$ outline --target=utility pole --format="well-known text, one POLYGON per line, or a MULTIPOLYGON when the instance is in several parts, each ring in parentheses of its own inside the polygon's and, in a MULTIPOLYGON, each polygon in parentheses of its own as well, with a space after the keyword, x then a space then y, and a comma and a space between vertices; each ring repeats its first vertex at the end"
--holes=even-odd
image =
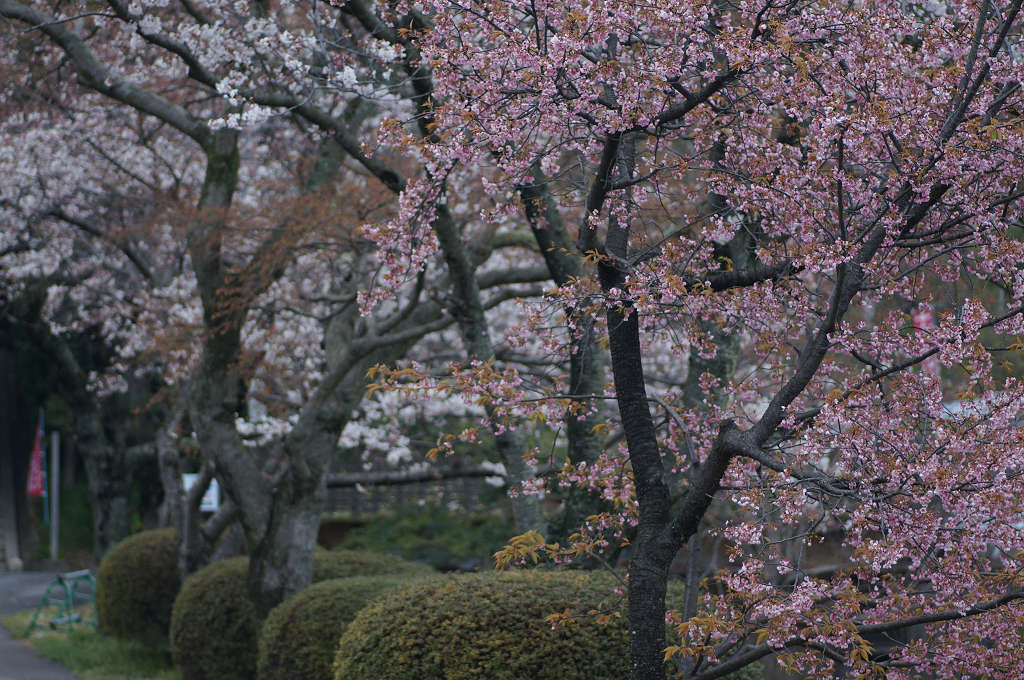
POLYGON ((51 434, 50 494, 51 511, 50 516, 50 560, 58 560, 59 515, 60 481, 60 458, 59 447, 60 441, 59 432, 55 430, 51 434))

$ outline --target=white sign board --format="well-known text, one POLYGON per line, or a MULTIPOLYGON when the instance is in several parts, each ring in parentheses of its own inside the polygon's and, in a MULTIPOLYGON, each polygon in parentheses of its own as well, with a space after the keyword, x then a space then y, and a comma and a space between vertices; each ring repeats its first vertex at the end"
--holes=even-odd
MULTIPOLYGON (((200 508, 200 512, 215 512, 219 507, 219 489, 217 479, 212 479, 201 501, 200 508)), ((186 494, 195 483, 199 475, 196 473, 183 473, 183 484, 186 494)))

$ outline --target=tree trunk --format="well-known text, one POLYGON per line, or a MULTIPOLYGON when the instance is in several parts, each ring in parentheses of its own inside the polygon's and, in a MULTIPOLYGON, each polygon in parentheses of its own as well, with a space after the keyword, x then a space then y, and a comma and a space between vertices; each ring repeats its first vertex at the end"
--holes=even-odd
MULTIPOLYGON (((497 435, 497 448, 510 482, 514 484, 519 484, 534 477, 536 472, 522 460, 525 447, 522 436, 512 430, 497 435)), ((510 496, 514 522, 517 531, 524 533, 533 530, 543 535, 547 533, 547 527, 542 513, 538 496, 512 492, 510 496)))
POLYGON ((112 547, 131 533, 131 518, 133 510, 130 502, 131 494, 131 468, 125 455, 108 441, 98 412, 93 402, 88 411, 76 415, 76 442, 83 455, 93 516, 94 542, 94 555, 98 561, 112 547))
MULTIPOLYGON (((449 309, 456 320, 468 359, 486 361, 494 357, 493 347, 472 259, 447 204, 440 201, 437 206, 437 214, 431 225, 443 253, 451 285, 452 301, 449 309)), ((422 60, 415 43, 402 41, 405 53, 405 66, 414 94, 411 99, 419 109, 418 124, 421 136, 429 140, 435 137, 433 112, 434 106, 432 72, 426 61, 422 60)), ((525 445, 522 436, 512 429, 505 429, 496 435, 498 451, 512 484, 520 484, 534 476, 533 471, 524 461, 525 445)), ((547 530, 538 496, 512 493, 510 497, 517 531, 524 532, 532 530, 544 534, 547 530)), ((492 419, 495 414, 495 408, 487 406, 487 414, 492 419)))
MULTIPOLYGON (((569 409, 564 417, 567 439, 567 459, 574 465, 592 463, 598 455, 598 442, 595 430, 599 418, 592 408, 593 401, 588 395, 603 393, 605 368, 602 353, 597 344, 594 319, 583 309, 589 305, 584 302, 566 308, 570 328, 579 329, 570 358, 569 394, 573 396, 574 408, 569 409)), ((548 190, 548 180, 536 162, 531 168, 533 182, 517 186, 532 233, 553 280, 561 287, 583 273, 583 259, 568 233, 563 220, 548 190)), ((586 517, 607 509, 607 505, 596 492, 572 484, 567 493, 564 510, 560 518, 551 524, 551 539, 561 542, 579 528, 586 517)))
MULTIPOLYGON (((634 477, 639 514, 635 537, 632 541, 628 579, 629 600, 628 607, 630 653, 630 680, 665 680, 663 654, 666 646, 665 625, 665 601, 668 567, 679 546, 666 539, 670 520, 671 501, 645 385, 638 314, 630 300, 610 300, 606 314, 615 393, 634 477)), ((623 137, 610 141, 604 152, 617 169, 620 179, 632 177, 635 167, 635 138, 623 137)), ((622 260, 627 260, 630 224, 613 213, 609 215, 606 247, 609 254, 622 260)), ((626 290, 624 273, 612 258, 602 258, 597 267, 602 290, 611 295, 613 290, 626 290)), ((612 170, 610 164, 600 181, 610 182, 612 170)))
POLYGON ((178 534, 178 570, 182 581, 208 563, 212 549, 202 532, 200 511, 201 501, 213 478, 213 464, 209 461, 205 461, 191 488, 185 493, 179 472, 169 487, 165 486, 165 495, 175 492, 178 496, 178 514, 175 526, 178 534))
POLYGON ((175 440, 172 435, 180 420, 182 410, 176 410, 171 416, 170 422, 159 430, 156 437, 157 463, 164 496, 159 512, 159 525, 166 527, 174 527, 179 533, 180 538, 184 514, 184 495, 180 457, 175 440))
MULTIPOLYGON (((452 284, 453 301, 451 310, 460 332, 468 359, 485 361, 493 357, 493 347, 475 273, 465 244, 447 207, 438 206, 438 214, 432 225, 440 243, 452 284)), ((496 435, 498 451, 512 483, 519 484, 534 477, 534 471, 524 462, 525 445, 522 436, 512 429, 506 429, 496 435)), ((531 530, 544 534, 547 529, 537 496, 513 492, 510 496, 517 531, 524 532, 531 530)), ((492 418, 496 415, 493 406, 487 405, 488 416, 492 418)))
POLYGON ((255 606, 261 617, 265 617, 273 607, 291 595, 308 586, 311 581, 313 558, 321 514, 326 501, 325 477, 321 474, 319 483, 315 491, 304 490, 300 493, 274 494, 270 523, 263 540, 256 545, 250 554, 249 587, 255 606))
MULTIPOLYGON (((639 510, 638 522, 631 549, 628 579, 629 595, 630 680, 664 680, 663 652, 666 646, 665 627, 665 601, 668 567, 676 551, 664 538, 670 515, 670 500, 668 488, 662 477, 663 470, 653 422, 649 409, 642 368, 638 316, 629 306, 623 312, 611 305, 607 313, 613 373, 618 405, 634 474, 639 510)), ((613 280, 605 270, 602 283, 613 280)))
POLYGON ((19 495, 23 495, 23 488, 15 483, 16 476, 14 470, 17 453, 15 432, 17 428, 17 406, 14 402, 14 398, 17 393, 15 377, 16 364, 13 352, 0 343, 0 443, 0 510, 0 553, 4 558, 4 563, 0 563, 0 567, 5 566, 12 571, 21 571, 23 564, 20 555, 18 536, 17 508, 19 495))
POLYGON ((245 538, 244 531, 239 521, 235 519, 230 524, 213 547, 213 551, 210 558, 210 562, 214 562, 231 557, 239 556, 245 554, 245 538))
POLYGON ((121 453, 108 446, 95 447, 83 444, 85 466, 89 488, 89 497, 93 515, 94 545, 94 555, 98 561, 116 544, 131 533, 131 518, 133 509, 130 503, 131 486, 130 469, 121 453))

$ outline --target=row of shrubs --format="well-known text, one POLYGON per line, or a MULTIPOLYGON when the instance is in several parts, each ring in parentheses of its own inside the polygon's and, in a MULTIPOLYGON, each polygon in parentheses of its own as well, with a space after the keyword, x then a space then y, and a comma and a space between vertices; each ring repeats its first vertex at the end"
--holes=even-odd
POLYGON ((428 567, 382 554, 353 551, 316 551, 312 585, 275 608, 261 625, 247 595, 248 558, 233 558, 214 563, 191 576, 178 591, 174 533, 170 529, 139 533, 113 548, 101 565, 97 578, 97 608, 101 626, 109 634, 153 644, 169 639, 172 656, 184 680, 293 680, 465 680, 483 678, 515 680, 599 680, 625 677, 628 673, 628 637, 624 621, 614 615, 608 623, 600 613, 618 604, 607 600, 615 585, 606 575, 583 572, 532 571, 441 576, 428 567), (564 612, 578 615, 555 627, 547 622, 548 615, 564 612))

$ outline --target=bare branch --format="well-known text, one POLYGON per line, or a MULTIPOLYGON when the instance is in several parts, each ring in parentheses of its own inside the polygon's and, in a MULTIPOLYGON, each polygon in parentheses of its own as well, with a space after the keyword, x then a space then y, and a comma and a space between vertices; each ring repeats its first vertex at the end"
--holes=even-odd
POLYGON ((913 626, 957 620, 981 614, 988 612, 1017 600, 1024 599, 1024 590, 1015 590, 1007 593, 999 597, 981 602, 964 609, 955 609, 914 616, 883 623, 861 625, 857 627, 858 632, 863 635, 891 632, 913 626))
POLYGON ((618 157, 622 139, 621 131, 607 135, 602 152, 601 158, 588 194, 584 218, 585 224, 581 226, 578 246, 581 253, 585 254, 596 249, 596 228, 589 223, 594 214, 600 212, 612 184, 611 178, 618 157))
POLYGON ((218 509, 205 523, 201 525, 200 530, 205 540, 211 544, 215 543, 220 536, 228 526, 238 518, 239 514, 238 508, 229 498, 222 503, 218 509))
POLYGON ((701 89, 697 94, 686 97, 686 101, 668 109, 658 116, 655 122, 660 128, 676 122, 688 113, 709 99, 742 73, 740 69, 731 69, 719 75, 701 89))
POLYGON ((105 240, 113 245, 124 254, 145 279, 153 281, 153 273, 149 266, 128 242, 122 239, 111 238, 102 228, 88 220, 76 217, 69 214, 60 207, 53 207, 46 214, 72 225, 89 234, 105 240))
POLYGON ((52 23, 51 19, 34 9, 12 0, 0 0, 0 16, 16 20, 37 28, 60 47, 68 56, 78 72, 83 85, 97 92, 165 122, 203 146, 209 141, 210 131, 206 124, 197 119, 182 107, 117 75, 104 65, 78 35, 62 25, 52 23))
POLYGON ((349 488, 359 486, 393 486, 452 479, 498 477, 504 476, 490 467, 478 466, 449 466, 417 471, 397 471, 350 473, 335 473, 327 476, 327 488, 349 488))
POLYGON ((542 282, 551 280, 551 274, 546 266, 534 266, 532 267, 510 267, 486 272, 477 276, 478 286, 482 290, 508 284, 542 282))
POLYGON ((202 499, 214 477, 214 465, 209 461, 205 461, 202 466, 193 484, 186 493, 186 512, 194 514, 198 512, 202 499))
MULTIPOLYGON (((875 624, 864 624, 856 626, 858 634, 863 635, 893 632, 918 625, 951 621, 979 615, 1024 598, 1024 591, 1012 591, 999 597, 982 602, 961 610, 949 610, 899 619, 890 622, 875 624)), ((783 648, 803 647, 826 651, 822 645, 810 641, 802 637, 794 637, 780 645, 761 644, 748 649, 741 653, 702 673, 692 676, 692 680, 713 680, 723 677, 783 648)))

